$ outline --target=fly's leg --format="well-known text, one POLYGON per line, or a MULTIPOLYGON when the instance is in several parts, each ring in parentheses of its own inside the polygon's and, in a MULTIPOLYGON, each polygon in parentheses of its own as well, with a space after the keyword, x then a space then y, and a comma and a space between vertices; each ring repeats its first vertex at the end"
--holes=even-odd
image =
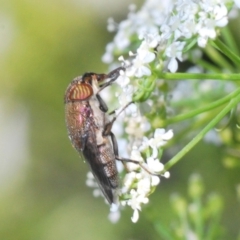
POLYGON ((157 176, 161 176, 160 174, 154 173, 153 173, 150 171, 140 162, 139 161, 126 158, 119 157, 118 154, 118 146, 117 141, 114 134, 111 131, 110 134, 112 142, 113 148, 113 149, 115 156, 116 160, 117 160, 121 161, 124 165, 127 170, 127 165, 126 167, 125 163, 130 162, 136 164, 137 164, 148 173, 151 175, 157 176))
POLYGON ((115 136, 111 131, 110 134, 112 142, 114 154, 116 156, 118 156, 118 146, 117 141, 115 136))
MULTIPOLYGON (((108 110, 108 108, 106 104, 103 100, 99 94, 100 90, 101 91, 110 85, 119 77, 120 73, 120 71, 124 71, 125 69, 124 67, 120 67, 112 71, 108 74, 98 74, 99 79, 103 80, 109 78, 111 80, 101 85, 100 88, 96 94, 96 96, 100 104, 100 108, 103 112, 107 112, 108 110)), ((92 74, 91 72, 90 74, 92 74)))
POLYGON ((110 122, 106 124, 103 132, 103 136, 107 136, 110 135, 113 124, 116 120, 119 115, 130 105, 134 102, 130 102, 124 106, 118 113, 114 118, 113 116, 113 118, 110 122))
POLYGON ((136 164, 137 164, 148 173, 151 175, 156 176, 161 176, 161 174, 154 173, 147 169, 142 163, 137 160, 127 159, 129 158, 124 158, 117 156, 115 156, 116 160, 118 160, 124 163, 125 162, 130 162, 136 164))
POLYGON ((108 108, 106 104, 99 94, 96 94, 96 98, 97 98, 99 102, 99 106, 100 110, 104 112, 105 114, 108 110, 108 108))
MULTIPOLYGON (((107 82, 100 86, 100 88, 96 94, 96 98, 98 99, 100 106, 99 105, 100 110, 102 110, 105 114, 108 110, 108 108, 106 104, 99 94, 99 92, 103 90, 105 88, 112 84, 119 76, 120 75, 120 71, 124 71, 125 69, 124 67, 120 67, 112 71, 108 74, 99 74, 97 75, 99 79, 103 80, 104 79, 110 78, 110 81, 107 82)), ((86 76, 87 76, 87 74, 83 75, 86 76)), ((93 73, 88 73, 91 74, 93 73)))

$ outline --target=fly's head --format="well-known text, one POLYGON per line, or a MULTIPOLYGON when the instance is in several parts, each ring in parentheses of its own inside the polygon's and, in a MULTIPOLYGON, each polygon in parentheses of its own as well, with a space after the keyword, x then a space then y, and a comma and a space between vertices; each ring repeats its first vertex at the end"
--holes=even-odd
POLYGON ((86 73, 83 75, 82 80, 83 83, 87 83, 91 85, 95 94, 99 93, 102 90, 113 83, 120 75, 121 70, 122 71, 126 71, 124 67, 120 67, 115 69, 114 70, 107 74, 97 74, 92 72, 86 73), (107 80, 109 81, 106 81, 107 80))
POLYGON ((107 74, 98 74, 91 72, 87 72, 89 73, 85 73, 82 78, 82 82, 86 83, 90 83, 88 84, 92 85, 96 83, 100 83, 109 77, 108 76, 107 74))
POLYGON ((85 73, 82 78, 83 83, 85 83, 91 85, 93 90, 94 95, 96 95, 99 91, 99 84, 105 81, 108 77, 108 75, 106 74, 98 74, 90 72, 89 73, 85 73))

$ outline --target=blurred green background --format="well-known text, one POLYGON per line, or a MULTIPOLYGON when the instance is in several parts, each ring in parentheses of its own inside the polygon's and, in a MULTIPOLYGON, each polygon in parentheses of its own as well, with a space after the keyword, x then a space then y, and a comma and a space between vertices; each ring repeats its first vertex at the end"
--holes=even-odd
MULTIPOLYGON (((236 186, 240 181, 239 168, 231 169, 226 169, 221 162, 221 149, 202 143, 185 157, 186 158, 171 170, 171 178, 167 180, 163 179, 155 194, 150 198, 150 203, 143 211, 138 224, 133 224, 130 219, 132 213, 130 209, 123 211, 121 219, 117 224, 112 224, 107 218, 109 209, 102 199, 92 197, 92 190, 86 187, 85 182, 88 169, 73 149, 68 139, 64 119, 64 110, 63 97, 66 87, 73 78, 87 71, 103 72, 107 71, 107 67, 100 61, 107 43, 112 40, 112 35, 107 32, 106 27, 107 18, 112 16, 118 20, 125 18, 127 14, 128 1, 107 1, 59 0, 42 1, 14 0, 0 1, 0 240, 25 240, 32 239, 36 240, 91 239, 105 240, 112 239, 159 239, 154 229, 148 220, 154 218, 161 219, 162 223, 167 224, 172 217, 172 211, 170 207, 169 198, 172 192, 178 192, 184 195, 187 190, 187 181, 191 172, 199 172, 203 177, 207 192, 215 191, 223 195, 225 204, 223 222, 230 236, 236 236, 240 226, 240 206, 236 199, 236 186)), ((140 0, 134 2, 140 4, 140 0)))

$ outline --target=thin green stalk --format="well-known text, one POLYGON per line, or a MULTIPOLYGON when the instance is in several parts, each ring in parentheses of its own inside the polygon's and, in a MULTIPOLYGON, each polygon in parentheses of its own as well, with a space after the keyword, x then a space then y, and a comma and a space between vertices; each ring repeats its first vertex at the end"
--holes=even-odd
POLYGON ((192 80, 197 80, 195 79, 202 80, 207 79, 218 80, 222 80, 239 81, 240 79, 240 75, 239 73, 235 74, 221 73, 222 74, 216 73, 211 73, 207 74, 203 73, 170 73, 162 72, 158 72, 156 73, 158 77, 167 80, 180 80, 182 79, 187 80, 185 79, 192 80))
POLYGON ((194 63, 201 67, 205 70, 212 72, 218 73, 222 73, 222 69, 221 69, 218 67, 208 62, 203 59, 196 59, 198 60, 193 60, 193 64, 194 63))
POLYGON ((212 218, 209 224, 209 228, 205 237, 206 240, 210 240, 214 238, 216 235, 216 231, 219 226, 220 218, 221 220, 221 215, 219 214, 215 216, 214 215, 213 220, 212 218))
POLYGON ((196 197, 198 198, 195 198, 194 203, 195 201, 195 205, 197 205, 198 211, 196 218, 194 220, 196 231, 198 238, 199 239, 203 239, 204 228, 203 223, 204 223, 202 213, 202 203, 200 197, 196 197))
POLYGON ((240 64, 240 59, 238 55, 237 55, 228 48, 221 40, 217 38, 216 40, 212 41, 209 42, 213 44, 212 45, 216 46, 218 50, 222 52, 225 55, 234 63, 237 68, 239 68, 240 64))
POLYGON ((179 216, 181 225, 182 225, 182 230, 184 234, 186 240, 188 239, 188 235, 190 228, 190 226, 187 215, 187 214, 186 210, 182 215, 179 216))
POLYGON ((206 125, 210 121, 215 117, 218 112, 217 113, 217 109, 213 110, 215 111, 208 112, 208 114, 202 118, 197 121, 195 121, 189 126, 187 126, 180 130, 174 137, 174 138, 169 141, 166 145, 166 147, 172 146, 173 145, 179 142, 181 142, 183 137, 188 135, 190 133, 194 132, 199 131, 199 129, 206 125))
POLYGON ((213 47, 209 44, 203 49, 203 50, 212 61, 219 66, 224 69, 228 69, 230 72, 234 72, 235 70, 233 66, 228 62, 226 58, 221 54, 220 53, 217 49, 213 47))
MULTIPOLYGON (((196 145, 205 135, 205 134, 215 126, 227 113, 239 103, 240 99, 240 94, 239 94, 228 103, 216 117, 211 120, 207 126, 200 131, 198 135, 193 138, 183 149, 170 160, 165 164, 165 168, 164 171, 166 171, 170 169, 173 166, 196 145)), ((240 91, 240 88, 239 88, 235 91, 240 91)))
POLYGON ((240 94, 240 90, 236 90, 238 91, 233 92, 226 96, 218 100, 208 104, 208 105, 192 111, 184 114, 178 115, 174 117, 167 119, 165 123, 164 121, 164 125, 166 125, 177 122, 185 120, 193 117, 202 113, 218 107, 226 103, 234 97, 240 94))
POLYGON ((156 231, 160 237, 166 240, 173 240, 175 239, 171 232, 171 231, 168 230, 168 228, 164 227, 162 223, 158 222, 156 222, 155 224, 154 222, 154 227, 156 231))
POLYGON ((237 43, 236 42, 233 36, 232 31, 230 31, 228 24, 227 26, 221 29, 221 35, 225 41, 226 43, 235 54, 239 56, 240 54, 237 43))

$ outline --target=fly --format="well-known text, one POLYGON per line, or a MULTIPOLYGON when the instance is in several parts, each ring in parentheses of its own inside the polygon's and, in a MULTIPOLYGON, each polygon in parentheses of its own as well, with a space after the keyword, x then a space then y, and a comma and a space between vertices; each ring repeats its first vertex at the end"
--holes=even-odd
POLYGON ((108 74, 103 74, 87 73, 82 76, 74 78, 67 88, 64 99, 65 107, 65 115, 68 134, 70 140, 73 146, 78 152, 82 158, 86 160, 103 194, 109 203, 111 204, 116 202, 116 191, 119 185, 118 174, 116 164, 116 156, 118 156, 118 152, 116 140, 111 130, 112 125, 115 120, 109 121, 108 116, 106 113, 108 109, 107 106, 100 96, 99 92, 116 80, 124 68, 120 67, 108 74), (109 78, 110 80, 99 87, 99 83, 109 78))

